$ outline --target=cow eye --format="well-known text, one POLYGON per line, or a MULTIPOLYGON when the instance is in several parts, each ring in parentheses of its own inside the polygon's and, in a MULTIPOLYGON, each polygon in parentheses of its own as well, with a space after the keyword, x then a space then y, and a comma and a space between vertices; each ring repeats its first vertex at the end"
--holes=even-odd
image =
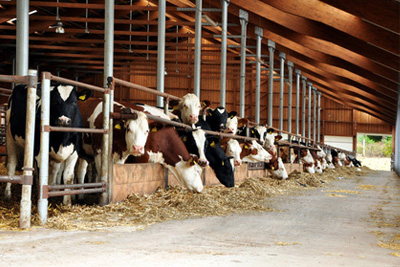
POLYGON ((186 105, 184 105, 183 108, 187 109, 189 107, 186 105))

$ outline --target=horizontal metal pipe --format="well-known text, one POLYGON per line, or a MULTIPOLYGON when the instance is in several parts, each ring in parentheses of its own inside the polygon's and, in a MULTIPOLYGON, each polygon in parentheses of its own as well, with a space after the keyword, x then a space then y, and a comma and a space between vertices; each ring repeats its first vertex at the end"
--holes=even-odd
POLYGON ((28 82, 28 77, 26 76, 18 76, 4 75, 0 75, 0 82, 14 83, 18 83, 27 84, 28 82))
POLYGON ((90 133, 100 133, 102 134, 108 132, 102 129, 81 128, 65 127, 47 126, 44 126, 46 132, 71 132, 90 133))
POLYGON ((20 184, 22 180, 22 176, 0 176, 0 182, 5 182, 17 184, 20 184))
POLYGON ((67 189, 84 188, 102 187, 105 187, 106 185, 105 183, 99 182, 97 183, 93 183, 75 184, 57 185, 52 185, 48 186, 49 191, 67 189))
POLYGON ((7 92, 13 93, 12 92, 13 90, 12 89, 0 88, 0 91, 7 92))
POLYGON ((84 194, 95 193, 101 193, 106 191, 106 189, 104 188, 95 188, 93 189, 86 189, 76 190, 60 191, 56 191, 48 192, 48 198, 52 197, 70 195, 84 194))
MULTIPOLYGON (((193 129, 192 127, 186 124, 181 123, 165 119, 155 116, 148 114, 145 115, 149 118, 148 119, 169 124, 173 126, 180 127, 184 128, 189 131, 192 131, 193 129)), ((214 135, 222 137, 225 137, 237 139, 250 140, 250 141, 254 140, 258 141, 258 139, 256 138, 247 137, 243 136, 235 135, 224 133, 217 132, 201 129, 207 134, 214 135)), ((128 119, 133 117, 135 115, 131 114, 111 113, 112 118, 124 119, 128 119)))
POLYGON ((117 84, 125 86, 131 88, 146 92, 152 94, 156 95, 161 96, 175 100, 181 100, 181 98, 177 97, 167 93, 163 93, 159 92, 156 90, 143 86, 128 82, 114 77, 112 77, 113 81, 117 84))
POLYGON ((49 72, 50 78, 51 80, 56 81, 67 84, 69 84, 83 88, 104 93, 106 90, 103 88, 97 86, 91 85, 84 83, 68 79, 55 76, 50 73, 49 72))

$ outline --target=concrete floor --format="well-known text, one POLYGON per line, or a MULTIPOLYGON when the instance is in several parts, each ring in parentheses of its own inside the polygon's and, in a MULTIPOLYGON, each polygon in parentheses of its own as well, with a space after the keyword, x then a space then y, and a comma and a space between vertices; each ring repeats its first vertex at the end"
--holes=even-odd
POLYGON ((136 266, 140 265, 151 266, 332 266, 400 266, 400 258, 392 255, 394 251, 379 247, 377 243, 389 241, 394 234, 400 235, 400 180, 393 172, 377 172, 366 177, 337 181, 328 187, 302 191, 299 195, 273 197, 268 200, 273 208, 280 211, 234 215, 223 217, 213 217, 166 222, 153 225, 144 230, 128 227, 110 228, 103 232, 83 232, 71 231, 67 232, 47 229, 36 229, 26 232, 0 232, 0 266, 136 266), (361 194, 333 192, 327 191, 340 189, 357 190, 361 194), (361 190, 358 185, 375 185, 363 188, 369 190, 361 190))

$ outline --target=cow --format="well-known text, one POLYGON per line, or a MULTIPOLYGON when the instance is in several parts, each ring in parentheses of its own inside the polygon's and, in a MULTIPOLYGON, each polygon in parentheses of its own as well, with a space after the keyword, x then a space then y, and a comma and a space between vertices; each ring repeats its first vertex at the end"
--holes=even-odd
MULTIPOLYGON (((64 184, 73 184, 74 170, 78 157, 82 153, 81 144, 81 133, 71 132, 51 132, 49 140, 49 185, 55 184, 57 175, 63 165, 63 174, 64 184)), ((9 100, 6 117, 7 125, 7 142, 8 160, 7 171, 9 176, 14 175, 19 155, 22 153, 25 143, 25 134, 27 89, 25 85, 19 85, 14 88, 9 100)), ((80 111, 78 107, 78 101, 86 101, 91 95, 90 90, 85 90, 78 92, 75 86, 65 84, 58 83, 50 85, 50 126, 83 128, 83 123, 80 111)), ((36 106, 35 137, 34 153, 36 161, 40 167, 39 155, 40 145, 40 116, 41 102, 39 96, 37 96, 36 106)), ((7 184, 5 191, 5 199, 10 201, 11 195, 11 184, 7 184)), ((71 196, 64 196, 63 201, 64 204, 71 204, 71 196)), ((40 84, 37 91, 41 91, 40 84)))
POLYGON ((347 157, 349 161, 351 161, 355 167, 361 167, 361 162, 354 157, 350 156, 347 157))
POLYGON ((191 131, 186 131, 188 130, 184 129, 178 127, 177 130, 180 137, 184 143, 189 153, 197 155, 199 159, 198 162, 201 167, 205 167, 209 165, 209 163, 206 157, 205 153, 208 143, 205 132, 200 128, 196 128, 191 131))
POLYGON ((309 149, 301 149, 300 152, 300 162, 302 162, 304 171, 309 173, 314 174, 315 172, 315 161, 310 152, 309 149))
POLYGON ((221 132, 225 131, 226 127, 227 119, 230 118, 230 119, 236 116, 237 112, 233 111, 228 113, 224 107, 220 106, 215 109, 206 109, 207 113, 206 120, 210 126, 211 130, 215 131, 219 131, 221 132))
POLYGON ((336 165, 341 167, 342 166, 343 166, 341 161, 340 161, 338 156, 339 152, 335 149, 332 149, 331 152, 332 162, 336 167, 336 165))
POLYGON ((237 134, 238 124, 239 124, 239 120, 237 116, 228 117, 228 118, 226 122, 226 127, 224 131, 225 133, 236 134, 237 134))
MULTIPOLYGON (((346 160, 347 157, 346 157, 345 153, 341 152, 339 152, 338 155, 338 162, 340 162, 339 166, 340 165, 341 166, 345 166, 346 160)), ((350 164, 348 161, 348 165, 350 164)))
POLYGON ((233 169, 234 171, 235 167, 240 166, 242 161, 241 160, 240 155, 242 151, 242 147, 240 143, 235 139, 229 138, 225 138, 221 140, 221 146, 224 151, 226 155, 230 160, 233 169))
POLYGON ((201 104, 200 101, 196 95, 189 93, 182 97, 182 99, 176 105, 172 104, 172 100, 171 103, 172 107, 173 105, 173 113, 179 117, 184 124, 193 125, 191 124, 196 124, 199 120, 200 111, 205 108, 206 108, 207 102, 203 101, 204 105, 201 104))
POLYGON ((333 169, 335 168, 335 165, 333 163, 332 154, 330 153, 328 153, 326 157, 327 167, 333 169))
POLYGON ((159 127, 157 126, 151 126, 151 130, 145 148, 146 153, 144 155, 137 157, 130 157, 130 163, 145 163, 149 162, 154 163, 160 163, 170 170, 182 186, 186 186, 190 190, 200 193, 203 189, 203 185, 201 179, 202 168, 198 165, 198 160, 197 156, 190 155, 183 142, 174 127, 170 126, 159 127))
POLYGON ((294 153, 294 149, 291 149, 287 146, 283 146, 279 148, 281 160, 285 163, 294 163, 296 158, 296 154, 294 153), (289 156, 289 152, 290 150, 290 154, 289 156))
POLYGON ((250 132, 250 136, 256 138, 260 140, 263 145, 266 140, 267 132, 267 127, 262 125, 257 125, 252 128, 251 128, 250 132))
POLYGON ((280 140, 283 137, 274 133, 274 129, 272 128, 266 129, 266 132, 263 131, 264 126, 263 126, 259 128, 263 130, 260 132, 264 134, 260 135, 260 139, 263 135, 264 141, 263 146, 272 156, 272 158, 270 164, 265 165, 273 177, 284 179, 288 179, 288 175, 285 167, 282 160, 277 154, 277 149, 275 145, 275 142, 280 140))
MULTIPOLYGON (((129 155, 134 155, 136 156, 144 154, 144 148, 149 132, 149 128, 146 115, 142 112, 134 113, 133 118, 124 120, 122 119, 113 119, 113 135, 112 158, 113 163, 124 163, 129 155)), ((102 99, 89 99, 85 104, 81 104, 80 107, 84 124, 86 128, 97 129, 103 128, 103 103, 102 99)), ((101 172, 101 161, 102 135, 96 134, 84 134, 83 139, 83 148, 86 154, 93 155, 97 174, 96 179, 98 183, 101 172)), ((85 158, 80 158, 78 166, 78 179, 79 183, 83 183, 88 163, 85 158)), ((132 109, 115 101, 113 107, 115 113, 133 113, 132 109)))

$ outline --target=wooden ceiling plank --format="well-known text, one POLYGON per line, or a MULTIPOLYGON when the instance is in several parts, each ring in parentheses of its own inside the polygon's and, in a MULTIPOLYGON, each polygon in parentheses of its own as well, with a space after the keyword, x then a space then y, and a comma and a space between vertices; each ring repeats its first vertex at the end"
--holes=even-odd
POLYGON ((396 33, 382 29, 382 28, 364 21, 360 18, 354 15, 341 10, 328 4, 315 0, 302 0, 301 2, 297 2, 289 0, 263 0, 261 1, 287 13, 322 23, 369 43, 388 51, 396 55, 400 55, 400 48, 399 37, 396 33))
POLYGON ((398 1, 388 0, 371 0, 367 1, 363 0, 319 0, 321 1, 335 7, 355 15, 380 26, 393 32, 400 33, 400 25, 399 20, 400 8, 400 4, 398 1))
MULTIPOLYGON (((299 35, 297 42, 308 45, 313 45, 313 49, 320 51, 322 49, 329 54, 345 59, 350 56, 357 58, 357 61, 364 61, 371 63, 372 60, 378 62, 383 66, 396 70, 400 64, 400 58, 394 56, 390 53, 368 44, 356 38, 325 25, 307 20, 281 11, 266 4, 258 0, 249 1, 247 0, 231 0, 232 3, 267 20, 265 17, 267 15, 269 21, 282 26, 295 32, 299 35), (345 51, 352 51, 350 53, 345 51)), ((263 28, 269 29, 270 27, 262 23, 255 24, 263 28)))

